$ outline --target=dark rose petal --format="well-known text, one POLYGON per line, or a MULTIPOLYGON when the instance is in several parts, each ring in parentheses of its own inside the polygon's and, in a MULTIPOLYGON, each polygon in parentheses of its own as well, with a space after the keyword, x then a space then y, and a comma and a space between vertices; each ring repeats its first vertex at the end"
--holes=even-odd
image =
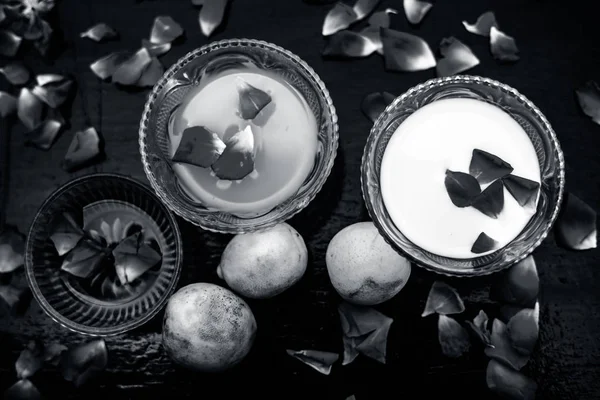
POLYGON ((586 115, 592 118, 595 123, 600 124, 600 89, 595 81, 587 81, 583 86, 576 90, 576 94, 578 99, 579 104, 586 115))
POLYGON ((66 101, 70 94, 74 83, 74 81, 70 79, 66 79, 62 81, 48 83, 43 86, 35 86, 31 92, 52 108, 58 108, 66 101))
POLYGON ((131 54, 128 52, 116 52, 108 55, 97 60, 90 65, 92 72, 101 79, 107 79, 113 75, 120 65, 131 57, 131 54))
POLYGON ((420 37, 410 34, 386 28, 381 28, 380 33, 383 46, 383 50, 386 70, 411 72, 429 69, 436 66, 436 62, 434 54, 428 44, 420 37))
POLYGON ((159 16, 155 18, 151 32, 150 39, 151 43, 163 44, 172 42, 183 34, 183 29, 172 17, 168 16, 159 16))
POLYGON ((492 328, 491 341, 493 347, 488 347, 484 349, 485 353, 488 357, 506 364, 515 370, 519 370, 525 366, 529 360, 529 356, 526 356, 516 351, 513 347, 510 340, 507 327, 503 322, 498 319, 494 319, 492 328))
POLYGON ((247 126, 244 130, 240 131, 232 136, 226 143, 226 147, 222 154, 212 166, 212 169, 218 178, 226 180, 236 180, 244 178, 254 170, 254 135, 250 126, 247 126))
POLYGON ((357 21, 364 19, 367 15, 371 14, 380 2, 382 0, 357 0, 353 7, 353 11, 357 18, 357 21))
POLYGON ((153 43, 146 39, 142 39, 142 47, 146 48, 148 51, 151 57, 156 57, 162 55, 166 53, 170 50, 172 46, 170 42, 159 44, 153 43))
POLYGON ((440 52, 443 58, 437 61, 436 69, 438 77, 449 76, 461 73, 474 67, 479 65, 480 61, 475 55, 469 47, 454 37, 449 37, 443 39, 440 45, 440 52))
POLYGON ((18 62, 14 62, 6 65, 0 69, 0 73, 4 75, 8 82, 14 85, 18 86, 26 84, 30 78, 30 72, 22 63, 18 62))
POLYGON ((313 350, 303 350, 297 351, 288 349, 286 350, 287 354, 297 359, 321 373, 327 375, 331 373, 332 366, 339 358, 339 354, 335 353, 313 350))
POLYGON ((513 171, 513 167, 511 165, 500 158, 488 152, 478 149, 473 149, 472 157, 469 168, 469 173, 476 178, 479 183, 483 185, 494 181, 497 179, 502 178, 508 175, 513 171))
POLYGON ((43 365, 43 355, 44 347, 42 343, 35 341, 30 341, 26 348, 21 351, 20 355, 15 364, 15 368, 18 379, 27 379, 34 375, 43 365))
POLYGON ((209 167, 216 162, 226 148, 225 144, 215 132, 209 131, 206 127, 199 126, 188 128, 183 131, 180 143, 172 159, 175 162, 190 164, 205 168, 209 167))
POLYGON ((46 85, 58 83, 67 80, 65 76, 57 74, 41 74, 36 76, 36 81, 38 86, 46 86, 46 85))
POLYGON ((63 352, 69 349, 62 344, 56 343, 51 343, 51 344, 44 346, 43 361, 50 364, 54 366, 58 365, 63 352))
POLYGON ((272 101, 271 95, 251 85, 239 77, 236 84, 239 97, 239 111, 242 118, 246 120, 253 120, 261 111, 265 107, 272 101))
POLYGON ((349 337, 359 337, 367 335, 384 326, 388 322, 394 320, 390 318, 371 307, 357 306, 343 301, 338 307, 343 335, 349 337))
POLYGON ((370 121, 374 123, 379 116, 385 109, 388 105, 392 103, 397 96, 387 92, 374 92, 376 93, 371 93, 364 97, 361 106, 361 110, 370 121))
POLYGON ((36 387, 34 386, 32 382, 26 379, 21 379, 14 384, 5 391, 4 396, 4 400, 42 400, 42 396, 36 387))
POLYGON ((489 11, 480 15, 474 24, 470 24, 466 21, 462 22, 466 30, 474 34, 485 36, 490 36, 490 31, 492 27, 498 27, 495 16, 494 12, 489 11))
POLYGON ((490 31, 490 44, 491 52, 495 59, 502 62, 513 62, 521 59, 518 55, 519 51, 516 45, 514 38, 497 29, 496 27, 492 27, 490 31))
POLYGON ((16 227, 10 226, 5 226, 5 229, 0 234, 0 273, 8 273, 13 271, 24 264, 25 236, 18 231, 16 227))
POLYGON ((538 182, 514 175, 510 174, 502 179, 505 187, 521 207, 534 207, 536 203, 538 193, 540 186, 538 182))
POLYGON ((63 256, 75 248, 82 238, 84 237, 85 233, 81 227, 82 223, 81 218, 69 212, 63 212, 57 219, 57 220, 52 228, 52 234, 50 235, 50 239, 53 243, 59 256, 63 256))
POLYGON ((138 86, 143 87, 151 87, 155 85, 160 79, 164 73, 164 68, 160 61, 155 57, 153 57, 149 65, 145 69, 137 83, 138 86))
MULTIPOLYGON (((376 12, 368 19, 368 23, 371 27, 378 28, 390 28, 390 14, 398 14, 397 10, 390 8, 384 9, 386 10, 376 12)), ((377 29, 377 30, 379 34, 379 29, 377 29)))
POLYGON ((596 211, 587 204, 571 193, 566 193, 563 204, 555 225, 554 231, 557 244, 568 249, 575 250, 585 250, 592 249, 597 247, 597 242, 596 211))
POLYGON ((0 310, 5 308, 8 314, 12 313, 13 311, 17 309, 23 297, 25 291, 21 288, 17 288, 11 285, 6 285, 0 284, 0 310))
POLYGON ((322 53, 323 56, 356 58, 365 57, 374 53, 377 49, 378 45, 368 38, 359 33, 351 31, 345 30, 336 33, 332 35, 322 53))
POLYGON ((31 131, 26 134, 26 144, 44 150, 48 150, 51 148, 63 125, 59 120, 47 119, 31 131))
POLYGON ((518 352, 527 356, 531 355, 537 343, 539 334, 539 303, 536 303, 535 308, 527 308, 520 311, 511 318, 507 325, 508 335, 513 348, 518 352))
POLYGON ((500 307, 499 312, 499 316, 501 320, 505 323, 508 323, 509 320, 520 311, 525 307, 522 307, 509 304, 504 304, 500 307))
POLYGON ((50 42, 53 31, 49 23, 44 20, 40 20, 42 36, 38 39, 33 42, 34 45, 40 54, 44 56, 46 55, 50 46, 50 42))
POLYGON ((40 99, 36 96, 27 88, 22 88, 18 99, 17 112, 19 118, 26 128, 32 130, 42 122, 42 117, 44 110, 44 105, 40 99))
POLYGON ((63 168, 68 171, 71 172, 82 167, 95 160, 100 154, 100 138, 95 128, 90 127, 86 129, 75 133, 63 161, 63 168))
POLYGON ((490 298, 493 300, 525 307, 533 307, 536 301, 539 291, 539 279, 535 262, 533 256, 530 255, 510 268, 505 272, 501 274, 492 286, 490 292, 490 298))
POLYGON ((438 338, 442 352, 446 357, 457 358, 469 351, 471 345, 469 335, 465 328, 452 318, 445 315, 438 315, 438 338))
POLYGON ((108 356, 106 344, 103 339, 98 339, 87 343, 81 344, 71 348, 67 351, 63 353, 60 362, 60 366, 62 374, 65 380, 73 382, 78 388, 89 379, 103 370, 104 370, 108 362, 108 356))
POLYGON ((4 29, 0 29, 0 55, 8 57, 14 57, 17 53, 22 42, 22 38, 16 35, 12 32, 4 29))
POLYGON ((356 347, 359 353, 383 364, 386 364, 387 340, 393 319, 387 319, 382 326, 378 328, 374 331, 367 335, 365 339, 357 344, 356 347))
POLYGON ((365 335, 354 337, 347 336, 343 335, 342 337, 343 341, 344 353, 342 365, 347 365, 353 362, 359 354, 357 346, 365 340, 370 333, 365 335))
POLYGON ((501 180, 497 180, 491 184, 477 196, 476 196, 471 205, 476 209, 491 218, 497 219, 500 213, 502 212, 504 204, 504 187, 501 180))
POLYGON ((442 315, 457 314, 462 313, 465 309, 464 303, 456 290, 449 285, 441 281, 435 281, 430 289, 424 310, 421 316, 424 317, 436 313, 442 315))
POLYGON ((122 285, 131 283, 157 264, 161 259, 161 255, 143 241, 143 236, 138 232, 126 238, 116 246, 112 253, 114 257, 116 273, 122 285))
POLYGON ((322 30, 322 36, 328 36, 345 29, 358 20, 356 13, 352 7, 340 1, 339 0, 328 13, 325 18, 322 30))
POLYGON ((409 22, 413 24, 419 24, 427 13, 433 6, 433 4, 425 1, 415 0, 404 0, 404 3, 403 3, 406 16, 409 22))
POLYGON ((466 321, 471 328, 484 345, 488 346, 492 346, 491 341, 491 333, 488 328, 488 322, 489 320, 487 314, 481 309, 478 314, 473 321, 466 321))
POLYGON ((499 243, 482 231, 474 243, 472 247, 471 252, 478 254, 484 253, 492 250, 496 248, 499 243))
POLYGON ((94 41, 99 42, 106 40, 116 39, 119 36, 116 30, 105 23, 98 23, 80 34, 80 38, 88 38, 94 41))
POLYGON ((534 400, 537 389, 537 384, 532 380, 521 373, 510 368, 495 360, 490 360, 487 367, 486 376, 487 387, 493 392, 503 396, 508 399, 529 400, 534 400))
POLYGON ((124 85, 134 85, 140 78, 145 70, 152 61, 152 58, 146 48, 142 48, 118 66, 112 75, 112 82, 124 85))
MULTIPOLYGON (((383 55, 383 44, 381 40, 380 27, 369 25, 360 31, 358 34, 372 43, 365 45, 368 51, 370 51, 370 48, 373 47, 375 51, 379 54, 383 55)), ((351 32, 349 31, 343 31, 338 33, 347 32, 351 32)))
POLYGON ((4 118, 11 115, 17 111, 17 99, 12 95, 5 92, 0 91, 0 117, 4 118))
POLYGON ((473 200, 481 193, 480 185, 474 177, 466 173, 447 170, 445 180, 445 186, 450 199, 455 206, 460 207, 466 207, 472 204, 473 200))
POLYGON ((97 272, 103 265, 106 254, 97 246, 92 245, 91 241, 85 240, 81 240, 77 244, 66 256, 62 263, 61 268, 63 271, 80 278, 88 278, 97 272))
POLYGON ((205 0, 199 14, 199 22, 201 31, 206 37, 210 37, 221 24, 223 20, 226 8, 227 8, 228 0, 205 0))

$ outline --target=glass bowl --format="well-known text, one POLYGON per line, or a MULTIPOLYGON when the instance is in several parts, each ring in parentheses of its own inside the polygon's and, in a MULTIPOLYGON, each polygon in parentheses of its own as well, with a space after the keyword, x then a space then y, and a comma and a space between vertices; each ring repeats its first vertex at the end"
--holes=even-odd
POLYGON ((237 234, 265 229, 287 220, 305 208, 321 189, 332 169, 338 146, 338 134, 337 115, 328 91, 313 69, 297 56, 282 48, 268 42, 246 39, 231 39, 212 43, 190 52, 169 69, 155 86, 145 106, 139 129, 139 140, 141 156, 145 172, 155 192, 166 206, 186 220, 204 229, 215 232, 237 234), (169 157, 169 143, 168 128, 171 116, 187 93, 197 85, 204 76, 242 67, 248 63, 257 68, 276 74, 297 90, 304 98, 314 114, 318 127, 318 148, 313 169, 295 195, 264 214, 257 216, 240 216, 210 208, 190 198, 181 188, 169 157))
POLYGON ((112 174, 99 173, 80 177, 65 184, 48 197, 37 212, 28 234, 25 257, 26 275, 34 296, 44 311, 56 322, 73 331, 94 336, 108 336, 122 333, 138 327, 148 321, 161 310, 176 287, 180 275, 182 259, 182 248, 180 232, 174 216, 159 200, 149 188, 128 177, 112 174), (110 285, 108 280, 102 281, 115 291, 119 290, 120 296, 99 296, 100 290, 91 291, 91 285, 61 270, 62 260, 50 239, 52 228, 65 211, 83 217, 85 231, 90 232, 98 226, 106 246, 110 247, 138 227, 144 226, 143 238, 149 240, 162 254, 162 261, 136 281, 136 286, 127 286, 131 291, 125 292, 110 285), (101 228, 104 222, 110 229, 101 228))
POLYGON ((490 274, 504 269, 528 256, 546 237, 556 218, 562 201, 565 181, 564 160, 556 135, 546 118, 535 105, 513 88, 493 80, 476 76, 460 75, 433 79, 412 88, 394 100, 377 119, 370 132, 363 154, 361 170, 361 180, 363 196, 369 213, 375 225, 386 240, 396 251, 410 259, 418 265, 434 272, 452 276, 474 276, 490 274), (541 175, 540 197, 536 213, 517 237, 504 247, 492 253, 469 259, 457 259, 439 256, 423 249, 409 241, 393 223, 383 202, 380 187, 380 168, 384 152, 388 142, 398 126, 415 111, 432 102, 449 98, 470 98, 480 100, 500 107, 522 126, 529 137, 537 153, 541 175))

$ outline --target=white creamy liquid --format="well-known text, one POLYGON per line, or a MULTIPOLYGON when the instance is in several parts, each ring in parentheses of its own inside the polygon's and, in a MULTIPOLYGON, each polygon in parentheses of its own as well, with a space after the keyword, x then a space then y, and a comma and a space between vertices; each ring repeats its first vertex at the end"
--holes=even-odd
MULTIPOLYGON (((512 165, 514 174, 540 183, 540 168, 534 147, 524 130, 511 116, 497 107, 478 100, 457 98, 439 100, 425 106, 408 117, 397 129, 389 141, 383 156, 380 175, 382 198, 393 223, 414 244, 432 253, 451 258, 466 259, 490 253, 506 245, 520 233, 535 213, 535 208, 526 209, 520 206, 504 187, 504 207, 497 219, 490 218, 473 207, 459 208, 451 202, 444 183, 446 169, 468 173, 473 149, 481 149, 497 156, 512 165), (481 231, 499 242, 497 248, 487 253, 475 254, 470 251, 481 231)), ((489 186, 482 184, 482 190, 489 186)))

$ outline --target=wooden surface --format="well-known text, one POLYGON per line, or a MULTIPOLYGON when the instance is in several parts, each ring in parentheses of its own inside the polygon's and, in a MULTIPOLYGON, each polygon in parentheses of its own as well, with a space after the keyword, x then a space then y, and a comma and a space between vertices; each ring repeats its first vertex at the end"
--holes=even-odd
MULTIPOLYGON (((377 308, 395 319, 389 338, 387 366, 360 357, 350 366, 336 365, 330 376, 323 376, 285 354, 285 348, 342 351, 341 333, 336 310, 340 298, 334 293, 325 271, 324 257, 327 244, 334 234, 349 224, 368 219, 359 186, 360 158, 371 125, 359 110, 361 99, 368 92, 386 90, 398 94, 435 75, 430 71, 401 74, 384 72, 380 56, 354 61, 323 61, 319 53, 324 41, 319 32, 328 7, 308 5, 298 0, 237 0, 232 3, 226 25, 210 39, 245 37, 267 40, 291 50, 310 64, 325 81, 338 111, 340 130, 340 151, 331 177, 317 199, 290 223, 303 234, 311 253, 309 269, 300 284, 273 300, 249 302, 258 320, 258 339, 249 357, 236 369, 221 375, 194 374, 174 368, 160 346, 160 315, 141 329, 107 340, 110 361, 107 371, 89 386, 76 390, 61 381, 54 370, 43 370, 33 381, 48 398, 109 398, 113 399, 178 398, 234 398, 256 396, 271 398, 343 399, 354 393, 357 399, 430 398, 441 395, 477 399, 493 399, 485 384, 485 358, 477 347, 466 357, 453 361, 440 354, 434 318, 422 319, 420 315, 429 287, 436 277, 415 267, 408 285, 398 296, 377 308)), ((66 72, 75 75, 80 87, 70 118, 71 126, 48 152, 23 146, 23 127, 17 126, 11 131, 9 199, 6 211, 8 222, 26 232, 38 207, 50 193, 75 176, 101 171, 123 173, 147 183, 138 154, 137 131, 146 92, 126 92, 98 80, 87 68, 92 61, 114 50, 136 50, 142 38, 147 37, 155 15, 170 14, 186 28, 186 38, 161 59, 167 67, 187 52, 210 41, 200 34, 196 11, 188 0, 59 0, 59 24, 67 46, 54 62, 43 63, 31 55, 25 61, 37 72, 66 72), (104 137, 106 158, 103 162, 70 175, 59 168, 74 131, 85 127, 89 120, 104 137), (120 41, 99 44, 78 38, 80 32, 97 22, 107 22, 120 32, 120 41)), ((402 13, 401 1, 383 1, 381 7, 397 7, 401 13, 393 18, 392 28, 421 34, 435 49, 443 37, 454 35, 472 47, 482 63, 470 72, 511 84, 537 104, 553 124, 566 155, 568 189, 600 211, 600 156, 600 127, 582 114, 575 100, 574 89, 589 79, 600 80, 600 43, 597 39, 597 16, 586 2, 515 0, 438 1, 419 28, 409 27, 402 13), (502 29, 517 40, 522 59, 514 65, 500 65, 491 58, 486 38, 466 33, 460 21, 474 21, 480 13, 494 9, 502 29)), ((600 398, 600 296, 600 251, 571 252, 555 247, 551 237, 534 252, 541 280, 541 331, 538 349, 525 371, 539 383, 538 399, 577 400, 600 398)), ((27 339, 59 340, 68 344, 87 340, 54 324, 33 301, 25 317, 0 319, 0 391, 15 382, 14 362, 27 339)), ((205 233, 181 221, 185 244, 184 270, 180 285, 201 281, 219 282, 214 271, 228 236, 205 233)), ((494 314, 494 306, 486 300, 490 278, 451 281, 465 298, 467 310, 463 317, 473 317, 481 307, 494 314)))

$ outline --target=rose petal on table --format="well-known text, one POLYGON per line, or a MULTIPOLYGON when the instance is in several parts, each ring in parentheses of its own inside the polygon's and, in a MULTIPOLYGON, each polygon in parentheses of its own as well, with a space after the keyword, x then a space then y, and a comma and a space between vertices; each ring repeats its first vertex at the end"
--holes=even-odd
MULTIPOLYGON (((368 47, 373 46, 375 50, 378 54, 383 55, 383 45, 381 39, 380 31, 380 27, 369 25, 358 32, 360 36, 364 37, 366 39, 372 43, 368 47)), ((341 31, 344 32, 346 31, 341 31)), ((337 32, 340 33, 342 32, 337 32)))
POLYGON ((32 382, 27 379, 21 379, 14 384, 10 387, 4 392, 4 400, 42 400, 42 396, 38 390, 33 384, 32 382))
POLYGON ((115 267, 116 273, 122 285, 131 283, 141 276, 154 266, 159 263, 161 259, 161 255, 151 247, 144 242, 140 231, 122 240, 112 251, 115 262, 115 267))
POLYGON ((175 21, 172 17, 164 15, 155 18, 151 31, 150 37, 150 41, 153 43, 161 44, 173 42, 174 40, 183 35, 184 31, 180 24, 175 21))
POLYGON ((357 17, 357 21, 364 19, 368 15, 372 13, 380 2, 382 0, 357 0, 354 5, 353 8, 354 13, 357 17))
POLYGON ((363 99, 361 105, 361 109, 364 114, 370 121, 374 123, 379 116, 385 109, 388 105, 392 103, 397 96, 387 92, 375 92, 367 95, 363 99))
POLYGON ((76 277, 84 279, 89 278, 99 271, 103 266, 106 254, 96 246, 92 245, 88 240, 80 240, 72 250, 68 252, 62 263, 61 268, 64 271, 76 277))
POLYGON ((504 304, 500 307, 499 312, 499 316, 501 320, 505 323, 508 323, 509 320, 520 311, 526 307, 523 307, 510 304, 504 304))
POLYGON ((16 229, 18 228, 8 225, 4 229, 0 234, 0 273, 8 273, 13 271, 24 264, 25 236, 16 229))
POLYGON ((581 88, 576 89, 576 93, 579 104, 583 112, 592 119, 595 123, 600 124, 600 88, 595 81, 590 80, 580 87, 581 88))
POLYGON ((480 61, 475 55, 469 47, 454 37, 449 37, 443 39, 440 45, 440 52, 443 58, 437 61, 436 69, 438 78, 439 77, 449 76, 461 73, 479 65, 480 61))
POLYGON ((224 18, 225 12, 228 4, 228 0, 204 0, 202 7, 199 14, 199 23, 201 31, 206 37, 210 37, 221 24, 224 18))
POLYGON ((499 61, 504 62, 513 62, 521 59, 518 55, 519 51, 516 45, 515 39, 494 27, 491 27, 490 32, 490 46, 493 57, 499 61))
POLYGON ((596 211, 591 207, 572 193, 566 193, 562 207, 554 227, 555 238, 557 243, 562 247, 573 250, 585 250, 592 249, 597 247, 597 218, 596 211))
POLYGON ((344 351, 342 365, 347 365, 353 362, 359 354, 357 347, 360 343, 364 341, 369 334, 360 336, 354 337, 343 335, 342 336, 344 351))
POLYGON ((469 173, 476 178, 479 183, 483 185, 494 181, 497 179, 502 178, 508 175, 513 171, 513 167, 507 162, 495 155, 479 149, 474 149, 469 167, 469 173))
POLYGON ((27 132, 25 136, 25 141, 26 145, 32 146, 42 150, 49 150, 55 141, 63 125, 61 122, 53 119, 47 119, 31 131, 27 132))
POLYGON ((387 9, 373 13, 369 19, 368 18, 368 23, 371 27, 376 28, 390 28, 390 14, 398 14, 398 11, 396 9, 388 8, 387 9))
POLYGON ((51 343, 44 346, 43 361, 52 365, 56 367, 59 363, 63 352, 68 350, 67 346, 65 346, 59 343, 51 343))
POLYGON ((286 353, 321 373, 325 375, 329 375, 333 365, 339 358, 339 354, 335 353, 315 350, 299 350, 299 351, 287 349, 286 353))
POLYGON ((532 380, 521 373, 510 368, 500 362, 493 359, 489 361, 486 372, 486 382, 489 389, 493 392, 509 399, 528 400, 534 400, 537 389, 537 384, 532 380))
POLYGON ((480 310, 477 316, 471 321, 466 321, 473 331, 485 346, 492 346, 491 341, 491 333, 488 328, 488 324, 489 320, 487 314, 482 310, 480 310))
POLYGON ((0 117, 4 118, 11 115, 17 111, 17 100, 15 97, 8 93, 0 91, 0 117))
POLYGON ((539 304, 537 301, 534 308, 526 308, 518 312, 511 318, 506 326, 508 331, 508 335, 513 348, 518 352, 527 356, 531 355, 537 343, 539 334, 539 304))
POLYGON ((14 57, 17 53, 19 49, 22 39, 21 37, 16 35, 12 32, 4 29, 0 29, 0 55, 8 57, 14 57))
POLYGON ((40 74, 36 76, 36 81, 38 86, 45 86, 51 84, 58 83, 67 80, 68 78, 62 75, 49 73, 50 74, 40 74))
POLYGON ((22 63, 18 62, 14 62, 6 65, 0 69, 0 73, 4 75, 7 81, 13 85, 18 86, 23 85, 29 81, 30 77, 30 73, 28 69, 22 63))
POLYGON ((524 307, 534 307, 539 291, 539 279, 536 264, 534 259, 531 255, 517 263, 504 272, 499 275, 497 280, 492 285, 490 292, 490 299, 504 303, 507 303, 524 307))
POLYGON ((100 154, 100 138, 95 128, 90 127, 86 129, 75 133, 63 161, 63 167, 66 171, 71 172, 80 168, 95 160, 100 154))
POLYGON ((443 315, 457 314, 462 313, 465 309, 465 307, 462 299, 458 293, 453 287, 442 281, 437 280, 433 283, 430 289, 424 310, 421 316, 424 317, 435 313, 443 315))
POLYGON ((65 380, 73 382, 76 387, 80 386, 103 370, 104 370, 108 362, 108 354, 106 344, 104 339, 98 339, 75 346, 62 353, 61 359, 59 365, 62 374, 65 380))
POLYGON ((492 27, 498 27, 494 12, 489 11, 480 15, 477 19, 475 23, 471 24, 466 21, 461 21, 466 30, 471 33, 483 36, 490 36, 490 32, 492 27))
POLYGON ((387 341, 389 331, 393 322, 393 319, 389 318, 384 321, 382 325, 372 332, 367 335, 364 339, 355 346, 359 353, 383 364, 386 364, 387 341))
POLYGON ((87 38, 97 42, 119 38, 118 32, 112 27, 105 23, 98 23, 80 34, 80 38, 87 38))
POLYGON ((162 55, 166 53, 170 50, 172 46, 170 42, 159 44, 153 43, 146 39, 142 39, 142 47, 146 48, 148 51, 151 57, 157 57, 162 55))
POLYGON ((433 4, 425 1, 417 0, 404 0, 403 4, 406 16, 408 21, 413 24, 419 24, 425 16, 433 6, 433 4))
POLYGON ((160 79, 164 73, 164 68, 162 64, 156 57, 152 57, 150 64, 146 67, 137 83, 137 86, 144 87, 153 87, 160 79))
POLYGON ((241 179, 248 175, 254 170, 255 144, 254 134, 249 124, 245 129, 238 132, 225 142, 226 148, 216 162, 213 163, 211 167, 219 179, 231 181, 241 179))
POLYGON ((69 211, 63 211, 60 216, 56 217, 56 221, 51 228, 51 232, 50 239, 53 243, 59 256, 63 256, 73 249, 85 235, 85 233, 82 228, 82 222, 80 217, 69 211))
POLYGON ((172 159, 175 162, 190 164, 205 168, 208 168, 217 161, 227 146, 216 133, 202 126, 186 128, 183 132, 180 143, 172 159))
POLYGON ((249 120, 254 119, 272 100, 271 96, 266 92, 259 89, 251 85, 240 77, 236 81, 236 85, 239 97, 239 112, 242 119, 249 120))
POLYGON ((520 206, 527 208, 534 208, 536 204, 537 195, 541 185, 537 182, 511 174, 502 178, 502 180, 504 185, 508 191, 520 206))
POLYGON ((327 14, 325 18, 322 30, 322 36, 328 36, 345 29, 358 20, 358 17, 352 7, 342 2, 337 2, 331 10, 327 14))
POLYGON ((95 75, 102 79, 107 79, 113 75, 120 65, 131 57, 131 53, 122 51, 123 52, 115 52, 101 58, 97 60, 90 64, 90 68, 95 75))
POLYGON ((385 61, 385 69, 391 71, 403 71, 408 72, 424 70, 432 68, 436 66, 436 59, 429 45, 420 37, 407 33, 385 28, 381 28, 380 33, 383 46, 383 50, 385 61))
POLYGON ((504 188, 502 180, 496 180, 485 189, 478 195, 475 198, 472 202, 471 206, 487 216, 496 220, 504 208, 504 188))
POLYGON ((41 33, 40 37, 32 42, 34 46, 42 56, 46 56, 50 46, 53 30, 49 23, 46 21, 38 18, 39 26, 39 30, 41 33))
POLYGON ((368 56, 372 54, 378 49, 378 45, 371 40, 359 33, 347 30, 343 30, 335 33, 329 39, 322 53, 323 56, 330 57, 360 58, 368 56))
POLYGON ((133 85, 139 80, 146 69, 152 63, 152 58, 147 49, 142 47, 135 53, 133 55, 118 66, 112 75, 112 82, 124 85, 133 85))
POLYGON ((473 201, 481 192, 480 184, 478 182, 476 178, 469 174, 457 171, 446 170, 446 174, 444 182, 448 195, 451 201, 455 206, 463 208, 471 205, 473 201))
POLYGON ((343 335, 349 337, 357 337, 364 336, 371 333, 376 330, 381 328, 393 319, 388 317, 371 307, 361 306, 354 305, 344 301, 338 307, 343 335))
POLYGON ((63 81, 56 81, 47 83, 43 86, 35 86, 31 92, 52 108, 57 108, 64 104, 71 93, 74 83, 72 79, 65 78, 63 81))
POLYGON ((22 350, 15 364, 15 368, 18 379, 27 379, 34 375, 43 365, 43 356, 44 348, 43 343, 36 341, 30 341, 25 349, 22 350))
POLYGON ((19 305, 25 292, 25 290, 21 288, 17 288, 9 284, 7 285, 0 284, 0 309, 5 309, 8 315, 13 313, 13 312, 19 305))
POLYGON ((438 317, 438 340, 443 354, 448 357, 457 358, 469 351, 471 345, 469 335, 466 329, 462 325, 452 318, 441 314, 438 317))
POLYGON ((484 232, 481 232, 475 241, 470 251, 475 254, 479 254, 487 252, 494 249, 498 246, 498 242, 484 232))
POLYGON ((30 130, 32 130, 42 122, 42 117, 45 106, 43 102, 28 88, 22 88, 19 95, 17 106, 17 114, 22 123, 30 130))
POLYGON ((525 366, 529 360, 529 356, 524 355, 516 351, 512 345, 507 327, 503 322, 498 319, 494 319, 492 328, 491 341, 492 347, 485 348, 485 353, 488 357, 499 361, 508 365, 515 370, 519 370, 525 366))

